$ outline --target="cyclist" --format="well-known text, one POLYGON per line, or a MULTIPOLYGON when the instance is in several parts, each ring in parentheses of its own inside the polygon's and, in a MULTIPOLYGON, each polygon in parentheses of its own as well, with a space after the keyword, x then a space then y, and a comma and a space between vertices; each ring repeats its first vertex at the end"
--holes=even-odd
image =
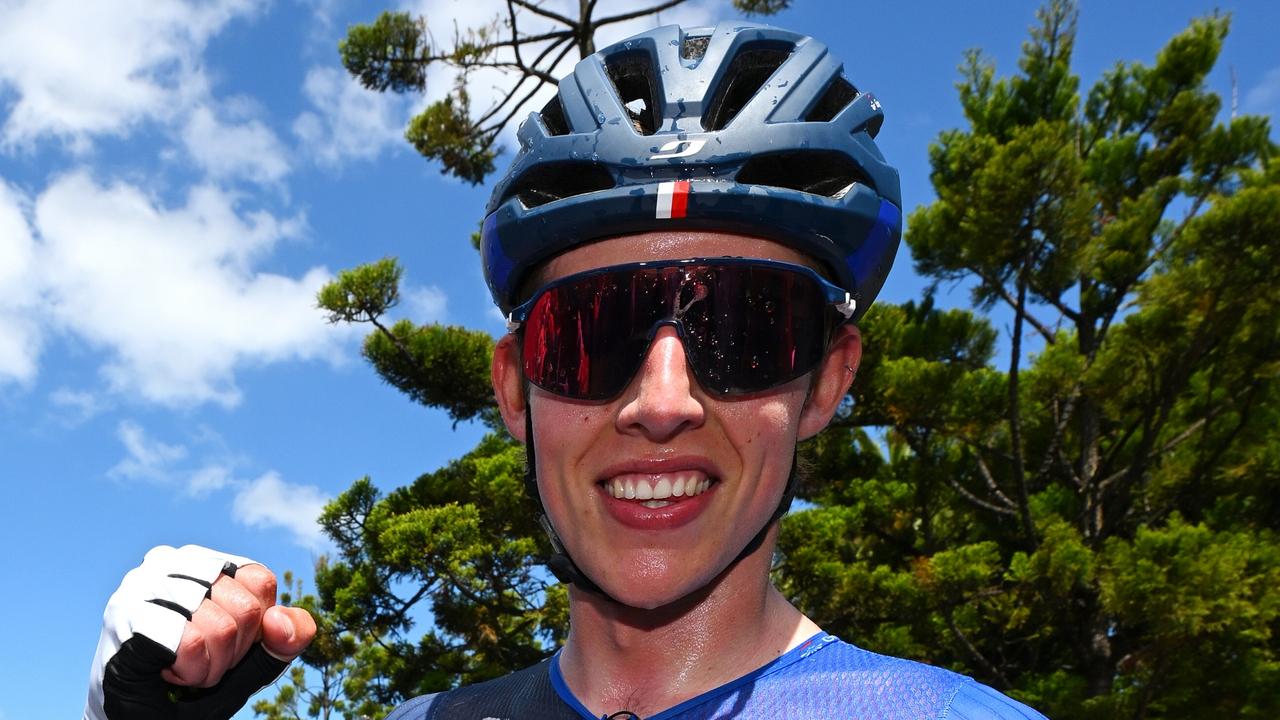
MULTIPOLYGON (((796 443, 826 427, 851 384, 862 350, 856 322, 876 298, 899 244, 901 217, 898 176, 873 143, 883 119, 879 102, 844 79, 841 64, 819 41, 777 28, 737 22, 701 29, 657 28, 602 50, 580 62, 550 103, 521 126, 519 153, 490 200, 481 245, 486 280, 512 331, 496 344, 491 375, 506 427, 528 448, 530 492, 538 499, 555 552, 548 565, 570 586, 571 624, 565 646, 548 661, 500 679, 410 701, 389 716, 395 720, 514 718, 931 718, 1004 720, 1043 717, 989 688, 943 669, 873 654, 826 634, 785 599, 768 580, 778 525, 794 491, 796 443)), ((315 626, 303 612, 274 607, 271 574, 251 561, 190 547, 156 549, 126 580, 108 607, 86 714, 87 718, 226 718, 307 644, 315 626)))

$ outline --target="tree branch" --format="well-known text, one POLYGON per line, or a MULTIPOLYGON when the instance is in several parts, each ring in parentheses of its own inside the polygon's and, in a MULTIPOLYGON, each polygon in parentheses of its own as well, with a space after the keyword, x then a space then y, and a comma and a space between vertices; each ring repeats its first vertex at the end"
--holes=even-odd
POLYGON ((1010 510, 1015 508, 1014 504, 1002 491, 999 487, 988 465, 980 454, 975 453, 975 455, 980 473, 986 482, 988 487, 1001 502, 1003 506, 1010 510))
MULTIPOLYGON (((1011 308, 1016 310, 1017 304, 1015 300, 1008 292, 1003 283, 989 276, 979 268, 969 268, 991 287, 995 289, 1002 300, 1011 308)), ((1056 341, 1054 334, 1040 321, 1029 313, 1023 315, 1049 345, 1056 341)), ((1055 306, 1061 312, 1071 319, 1069 312, 1075 313, 1064 306, 1055 306)))
MULTIPOLYGON (((1161 455, 1171 451, 1190 438, 1220 412, 1221 406, 1193 422, 1183 431, 1150 454, 1161 455)), ((1111 474, 1099 482, 1099 488, 1105 488, 1131 471, 1133 467, 1125 467, 1111 474)), ((1234 396, 1238 397, 1243 393, 1234 396)))
POLYGON ((515 3, 511 0, 507 0, 507 5, 511 34, 511 42, 517 65, 523 66, 523 61, 521 57, 518 26, 516 18, 515 3))
POLYGON ((1054 427, 1054 431, 1041 463, 1035 474, 1036 478, 1043 478, 1048 474, 1058 453, 1067 426, 1074 413, 1076 402, 1080 395, 1081 385, 1078 381, 1070 391, 1064 407, 1061 412, 1054 427))
POLYGON ((395 346, 404 360, 411 366, 417 365, 418 361, 400 339, 374 317, 370 317, 369 322, 385 337, 395 346))
POLYGON ((544 9, 537 5, 527 0, 509 0, 513 3, 531 11, 536 14, 556 21, 571 28, 578 29, 580 24, 573 20, 557 13, 544 9))
POLYGON ((997 505, 983 500, 972 493, 959 484, 955 479, 948 476, 944 476, 945 482, 955 490, 960 496, 972 504, 980 508, 1006 516, 1017 517, 1017 512, 1013 509, 997 505))
POLYGON ((1085 482, 1077 471, 1073 463, 1070 462, 1063 452, 1062 447, 1060 446, 1055 450, 1056 459, 1059 465, 1063 467, 1077 490, 1083 491, 1085 486, 1085 482))
POLYGON ((1014 482, 1018 497, 1018 515, 1027 543, 1034 543, 1034 525, 1030 515, 1029 496, 1026 480, 1022 439, 1021 410, 1019 391, 1019 377, 1023 320, 1025 308, 1027 289, 1026 275, 1030 272, 1031 257, 1029 252, 1019 273, 1017 304, 1015 308, 1015 320, 1010 355, 1010 368, 1008 376, 1008 388, 1010 447, 1013 458, 1013 468, 1014 482))
MULTIPOLYGON (((545 74, 538 76, 540 80, 519 102, 512 106, 506 117, 497 124, 495 129, 499 129, 509 123, 525 104, 546 84, 556 84, 555 79, 543 79, 551 77, 545 74)), ((573 49, 574 44, 568 43, 550 66, 554 67, 573 49)), ((513 90, 513 94, 519 86, 519 83, 513 90)))
MULTIPOLYGON (((595 28, 605 25, 633 19, 660 12, 682 4, 688 0, 668 0, 668 1, 649 8, 604 18, 594 23, 595 28)), ((592 4, 594 7, 594 0, 592 4)))
POLYGON ((951 612, 946 612, 946 618, 948 627, 966 650, 990 676, 995 678, 1004 688, 1008 688, 1011 684, 1006 676, 992 663, 979 650, 958 627, 951 612))
MULTIPOLYGON (((549 73, 520 68, 526 74, 512 88, 501 101, 497 103, 474 122, 477 126, 490 120, 510 102, 527 79, 532 77, 538 80, 537 84, 521 99, 513 105, 505 117, 484 128, 479 128, 479 133, 485 137, 483 148, 490 147, 503 127, 507 125, 527 102, 545 85, 549 83, 554 84, 558 82, 549 73)), ((567 42, 550 66, 555 67, 575 46, 567 42)), ((559 41, 551 46, 558 45, 559 41)))

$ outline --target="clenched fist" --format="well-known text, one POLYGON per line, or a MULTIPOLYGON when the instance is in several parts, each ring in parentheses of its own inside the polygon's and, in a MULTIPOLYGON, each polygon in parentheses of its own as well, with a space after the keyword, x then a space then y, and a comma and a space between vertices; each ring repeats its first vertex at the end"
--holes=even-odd
POLYGON ((249 559, 190 545, 179 548, 160 546, 148 552, 142 565, 129 572, 109 601, 91 677, 85 720, 225 720, 241 708, 253 693, 275 680, 294 658, 306 648, 316 632, 315 622, 304 609, 276 606, 276 578, 267 568, 249 559))

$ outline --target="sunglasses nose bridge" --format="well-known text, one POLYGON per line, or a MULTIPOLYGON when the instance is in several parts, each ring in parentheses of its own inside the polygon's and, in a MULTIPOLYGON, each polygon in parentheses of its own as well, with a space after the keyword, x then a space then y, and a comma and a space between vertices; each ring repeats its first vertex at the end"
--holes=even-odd
POLYGON ((670 319, 665 319, 654 323, 650 329, 648 341, 631 378, 622 408, 617 418, 618 426, 628 432, 640 432, 656 442, 668 439, 684 428, 695 427, 703 422, 706 412, 694 386, 700 386, 689 360, 680 322, 670 319), (670 345, 672 339, 680 342, 679 350, 670 345), (664 333, 663 329, 670 326, 672 333, 664 333))
POLYGON ((654 322, 649 329, 646 338, 640 360, 641 366, 652 350, 654 342, 661 330, 665 327, 671 327, 680 343, 687 370, 693 371, 693 357, 690 351, 686 328, 682 320, 673 316, 667 316, 654 322))
POLYGON ((691 341, 684 321, 677 317, 669 316, 654 322, 648 330, 640 356, 635 361, 635 367, 628 382, 633 382, 638 374, 644 371, 644 366, 652 352, 654 342, 663 327, 672 327, 680 343, 686 376, 690 379, 690 382, 708 392, 716 392, 709 387, 695 350, 691 345, 691 341))

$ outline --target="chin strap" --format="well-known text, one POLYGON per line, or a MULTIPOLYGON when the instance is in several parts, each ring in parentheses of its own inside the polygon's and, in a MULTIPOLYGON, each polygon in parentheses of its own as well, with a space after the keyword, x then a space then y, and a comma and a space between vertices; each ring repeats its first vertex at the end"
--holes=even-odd
POLYGON ((536 501, 539 511, 538 522, 545 532, 552 547, 552 552, 545 563, 555 577, 563 583, 576 585, 581 589, 594 593, 614 602, 619 602, 607 593, 582 572, 566 551, 546 512, 537 486, 532 417, 528 395, 526 391, 526 431, 525 435, 526 465, 524 481, 527 494, 536 501))
MULTIPOLYGON (((552 547, 552 552, 545 563, 554 576, 563 583, 576 585, 580 589, 593 593, 618 604, 625 604, 610 595, 584 573, 569 555, 550 520, 543 505, 537 485, 533 429, 530 408, 526 394, 526 469, 524 477, 526 491, 538 505, 540 514, 538 520, 547 536, 552 547)), ((797 454, 793 454, 793 461, 787 484, 778 506, 770 517, 729 565, 731 567, 758 549, 763 543, 771 526, 790 510, 797 484, 797 454)))

